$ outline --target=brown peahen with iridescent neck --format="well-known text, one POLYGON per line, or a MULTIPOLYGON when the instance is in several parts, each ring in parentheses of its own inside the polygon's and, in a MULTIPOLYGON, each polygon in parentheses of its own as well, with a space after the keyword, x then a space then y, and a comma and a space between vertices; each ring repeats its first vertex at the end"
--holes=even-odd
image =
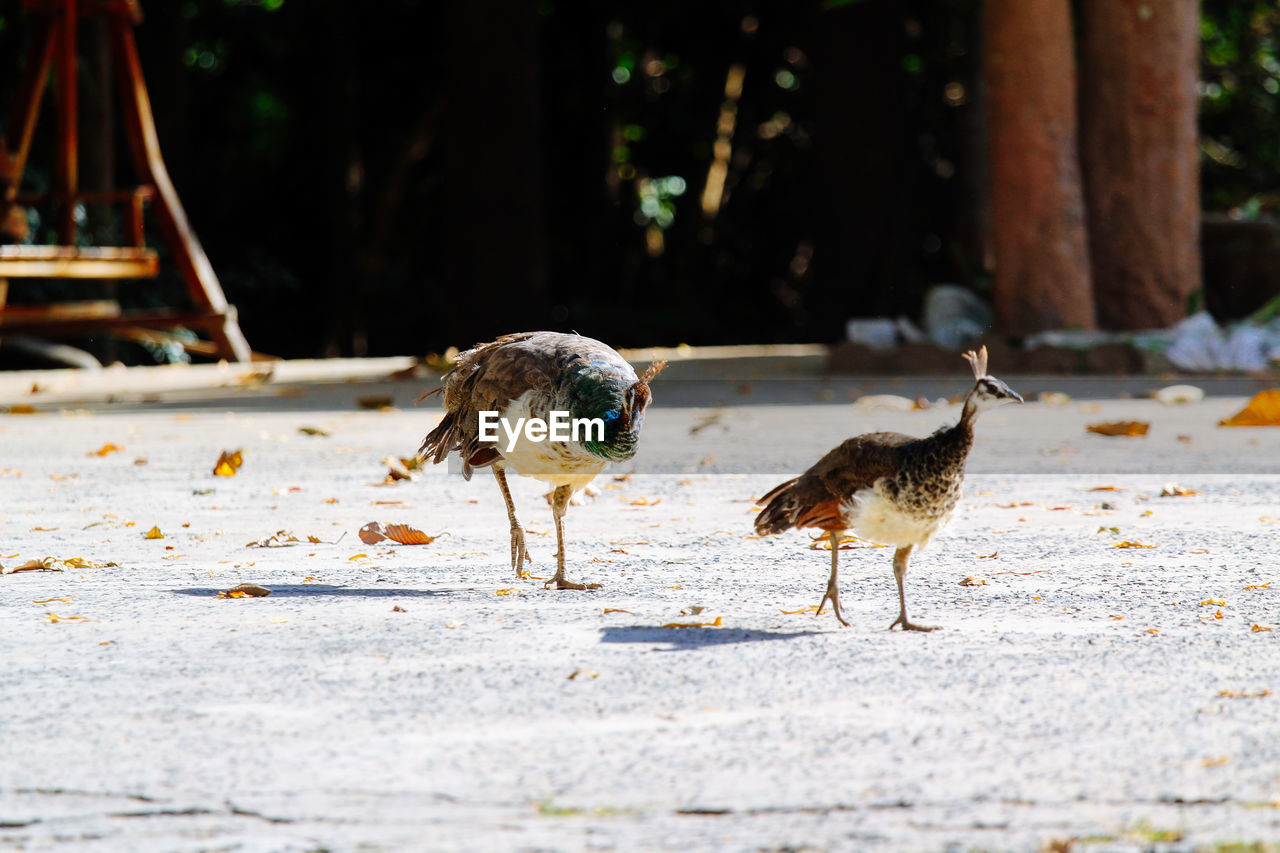
POLYGON ((978 353, 965 353, 977 381, 965 398, 959 422, 922 439, 891 432, 870 433, 851 438, 832 450, 803 474, 776 487, 757 502, 765 507, 754 521, 758 535, 776 534, 791 528, 815 528, 826 532, 831 546, 831 570, 826 592, 818 607, 819 613, 830 599, 836 618, 847 627, 839 602, 837 571, 840 538, 846 531, 877 544, 897 546, 893 562, 900 603, 899 617, 889 626, 916 631, 935 630, 908 621, 903 585, 912 549, 925 546, 948 521, 960 495, 966 461, 973 441, 973 424, 980 412, 1011 402, 1022 403, 1022 398, 998 379, 987 374, 987 353, 984 346, 978 353))
POLYGON ((426 437, 418 453, 438 464, 452 451, 460 452, 463 476, 469 480, 474 468, 491 467, 509 513, 511 563, 518 576, 524 577, 523 562, 531 560, 506 479, 506 470, 554 484, 551 502, 557 538, 557 571, 546 587, 577 590, 600 587, 566 580, 563 517, 573 492, 585 487, 609 462, 624 461, 634 456, 651 393, 648 383, 664 368, 665 362, 652 363, 641 377, 615 350, 597 340, 574 334, 528 332, 503 336, 462 353, 443 381, 445 417, 426 437), (566 422, 598 420, 603 428, 585 426, 567 441, 533 440, 528 431, 517 428, 521 418, 550 422, 555 412, 566 422), (496 429, 496 440, 483 438, 480 421, 482 412, 497 412, 497 420, 509 426, 496 429))

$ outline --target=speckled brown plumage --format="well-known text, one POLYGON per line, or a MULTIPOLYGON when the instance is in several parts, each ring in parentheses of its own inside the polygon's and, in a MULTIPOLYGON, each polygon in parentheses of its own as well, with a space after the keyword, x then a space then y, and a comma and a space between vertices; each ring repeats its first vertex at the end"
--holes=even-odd
POLYGON ((899 588, 900 616, 891 627, 901 625, 904 630, 931 630, 908 622, 902 583, 912 548, 925 546, 948 520, 960 497, 966 460, 973 442, 973 424, 980 411, 1005 402, 1021 402, 1021 398, 1001 381, 986 374, 986 348, 979 353, 966 353, 975 373, 975 385, 965 399, 959 422, 922 439, 891 432, 870 433, 851 438, 829 452, 800 476, 777 486, 758 501, 764 507, 754 523, 758 535, 776 534, 792 528, 814 528, 826 532, 832 546, 832 566, 827 591, 820 608, 830 599, 837 619, 847 626, 840 609, 836 580, 840 536, 847 530, 876 543, 896 546, 894 565, 899 588))
POLYGON ((506 502, 511 532, 511 562, 519 575, 529 555, 505 475, 508 470, 553 484, 552 507, 558 542, 556 575, 548 584, 561 589, 584 589, 586 585, 566 580, 562 521, 572 492, 582 488, 610 462, 627 460, 635 453, 651 392, 648 384, 661 370, 666 362, 653 363, 641 377, 617 352, 598 340, 574 334, 541 331, 509 334, 461 353, 442 383, 444 416, 424 440, 418 453, 438 464, 452 452, 460 453, 463 477, 470 479, 475 468, 490 467, 506 502), (566 441, 530 439, 527 433, 498 440, 481 439, 479 413, 493 412, 509 423, 546 418, 553 412, 567 413, 571 418, 600 419, 604 434, 566 441))

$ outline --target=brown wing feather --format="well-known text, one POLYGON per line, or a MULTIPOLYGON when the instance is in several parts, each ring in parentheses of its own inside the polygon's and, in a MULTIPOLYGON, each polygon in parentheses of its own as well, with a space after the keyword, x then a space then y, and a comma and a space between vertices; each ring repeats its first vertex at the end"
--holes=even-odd
POLYGON ((840 504, 860 489, 872 486, 876 481, 897 471, 901 463, 903 446, 918 439, 897 433, 880 432, 862 435, 847 440, 829 452, 799 477, 781 484, 759 500, 766 507, 757 517, 755 524, 758 535, 779 533, 793 527, 816 527, 826 530, 837 530, 847 526, 841 516, 840 504))

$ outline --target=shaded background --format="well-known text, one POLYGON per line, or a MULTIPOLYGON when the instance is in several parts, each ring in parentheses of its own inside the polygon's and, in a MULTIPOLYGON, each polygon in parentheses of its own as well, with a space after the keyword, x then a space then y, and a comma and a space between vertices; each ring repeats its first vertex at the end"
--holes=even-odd
MULTIPOLYGON (((929 286, 953 281, 991 298, 992 270, 980 2, 973 0, 676 3, 462 2, 306 3, 293 0, 185 0, 149 3, 137 33, 165 157, 187 211, 255 350, 286 356, 417 354, 524 328, 574 329, 620 346, 838 340, 848 317, 918 315, 929 286)), ((1280 178, 1279 10, 1274 2, 1205 0, 1200 10, 1200 159, 1203 208, 1227 221, 1269 222, 1280 178)), ((124 150, 103 89, 90 31, 81 72, 85 154, 124 150)), ((1 115, 7 115, 28 30, 15 2, 0 4, 1 115)), ((1270 295, 1265 287, 1215 286, 1209 274, 1209 292, 1192 295, 1225 318, 1252 311, 1270 295)), ((182 298, 177 275, 167 272, 162 287, 121 287, 126 307, 182 298)), ((53 148, 50 121, 42 121, 26 181, 38 186, 53 148)), ((76 284, 14 281, 11 300, 63 297, 76 284)), ((133 180, 122 155, 120 165, 85 163, 86 175, 123 185, 133 180)), ((115 224, 106 218, 87 229, 108 241, 115 224)))

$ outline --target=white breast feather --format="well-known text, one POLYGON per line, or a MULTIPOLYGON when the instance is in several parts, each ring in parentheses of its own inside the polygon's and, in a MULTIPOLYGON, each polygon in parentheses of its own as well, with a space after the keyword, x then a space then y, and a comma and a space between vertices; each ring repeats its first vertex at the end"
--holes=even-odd
POLYGON ((873 486, 856 491, 841 507, 844 517, 851 520, 850 530, 859 537, 878 544, 898 546, 913 545, 923 547, 950 521, 951 512, 939 517, 922 516, 906 513, 881 491, 873 486))
MULTIPOLYGON (((571 485, 575 491, 583 488, 602 471, 607 463, 573 442, 531 441, 526 438, 522 428, 513 449, 507 450, 509 439, 503 428, 498 426, 498 449, 504 460, 504 467, 526 476, 556 485, 571 485)), ((514 429, 520 418, 536 417, 546 419, 549 413, 535 403, 534 391, 528 391, 511 401, 500 416, 514 429)))

